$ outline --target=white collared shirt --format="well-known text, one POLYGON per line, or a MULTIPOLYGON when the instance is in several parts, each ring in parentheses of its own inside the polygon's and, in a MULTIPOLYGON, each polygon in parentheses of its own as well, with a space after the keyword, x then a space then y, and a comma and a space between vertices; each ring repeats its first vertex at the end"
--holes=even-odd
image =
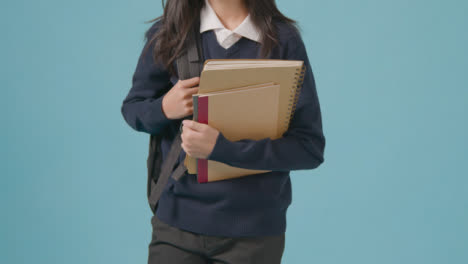
POLYGON ((219 19, 217 15, 209 3, 209 1, 205 0, 205 5, 202 9, 200 13, 200 33, 210 30, 214 30, 218 43, 225 49, 227 49, 237 42, 241 37, 247 38, 260 43, 260 32, 254 24, 251 19, 250 14, 245 18, 243 22, 232 31, 226 28, 219 19))

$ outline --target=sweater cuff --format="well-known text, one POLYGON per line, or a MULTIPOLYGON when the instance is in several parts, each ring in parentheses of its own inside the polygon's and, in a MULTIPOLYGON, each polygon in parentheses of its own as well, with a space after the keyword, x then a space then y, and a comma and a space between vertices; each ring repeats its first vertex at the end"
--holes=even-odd
POLYGON ((234 146, 235 142, 231 141, 224 136, 220 130, 215 145, 212 151, 207 158, 208 160, 212 160, 224 163, 228 163, 231 157, 228 155, 234 151, 234 146))
POLYGON ((154 121, 154 125, 163 128, 173 120, 168 118, 163 111, 162 106, 162 101, 164 96, 161 96, 154 100, 152 105, 151 114, 154 117, 150 118, 154 121))

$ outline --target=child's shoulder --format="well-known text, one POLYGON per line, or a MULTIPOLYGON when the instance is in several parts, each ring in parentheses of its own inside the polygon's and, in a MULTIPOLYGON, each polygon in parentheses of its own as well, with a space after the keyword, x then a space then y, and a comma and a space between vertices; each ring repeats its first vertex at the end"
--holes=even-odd
POLYGON ((301 40, 301 34, 297 26, 287 22, 280 20, 274 20, 274 24, 276 28, 278 40, 282 43, 286 43, 292 41, 297 41, 301 40))
POLYGON ((299 29, 296 25, 288 23, 284 21, 275 21, 276 30, 277 34, 278 46, 279 57, 286 59, 297 58, 303 58, 305 53, 305 46, 299 29))
POLYGON ((157 32, 160 27, 162 23, 162 20, 159 18, 151 24, 149 28, 146 30, 145 34, 145 38, 147 39, 151 39, 152 36, 157 32))

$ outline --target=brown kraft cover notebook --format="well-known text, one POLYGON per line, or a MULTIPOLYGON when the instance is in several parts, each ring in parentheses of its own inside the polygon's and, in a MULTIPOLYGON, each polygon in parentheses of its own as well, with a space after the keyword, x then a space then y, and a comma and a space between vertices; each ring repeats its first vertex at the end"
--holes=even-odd
MULTIPOLYGON (((232 141, 236 141, 244 138, 255 139, 251 135, 258 135, 258 131, 253 134, 249 134, 246 124, 237 124, 237 127, 244 127, 243 134, 233 126, 221 125, 218 112, 222 114, 225 123, 229 123, 230 119, 233 125, 243 119, 247 122, 252 113, 267 108, 270 114, 275 113, 276 127, 265 126, 264 134, 273 139, 280 137, 287 131, 290 119, 293 115, 302 83, 304 72, 304 66, 303 61, 285 60, 235 59, 221 60, 215 59, 206 61, 201 76, 198 94, 193 95, 193 101, 194 111, 193 120, 200 122, 204 121, 221 131, 226 138, 232 141), (253 95, 249 97, 247 92, 238 93, 239 91, 259 88, 264 86, 264 90, 257 90, 255 95, 261 97, 256 100, 250 100, 253 95), (270 98, 267 94, 272 91, 278 94, 277 104, 265 103, 264 98, 270 98), (249 104, 250 113, 244 112, 235 114, 237 110, 249 104), (217 125, 210 123, 210 117, 216 119, 217 125), (273 85, 278 85, 278 90, 271 89, 273 85), (201 108, 202 114, 198 113, 200 109, 200 98, 202 104, 201 108), (231 106, 237 104, 237 109, 231 106), (233 103, 229 104, 229 97, 233 103), (223 102, 219 106, 216 102, 223 102), (202 112, 205 108, 206 114, 202 112), (201 116, 202 120, 197 119, 201 116)), ((243 176, 267 171, 252 170, 244 171, 240 167, 235 170, 225 171, 220 169, 220 164, 229 165, 211 160, 201 162, 187 154, 184 163, 188 169, 188 173, 199 174, 199 182, 205 182, 243 176), (217 176, 209 177, 211 171, 216 171, 217 176), (204 171, 201 177, 198 171, 200 168, 204 171), (211 170, 210 164, 217 164, 211 170)))

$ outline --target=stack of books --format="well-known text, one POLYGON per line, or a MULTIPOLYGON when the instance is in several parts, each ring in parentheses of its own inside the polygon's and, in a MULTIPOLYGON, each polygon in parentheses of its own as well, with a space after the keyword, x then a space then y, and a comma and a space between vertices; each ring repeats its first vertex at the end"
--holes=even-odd
MULTIPOLYGON (((213 59, 205 61, 201 75, 198 93, 193 95, 193 120, 202 123, 210 125, 222 133, 228 140, 235 141, 245 139, 260 140, 268 137, 273 140, 279 138, 288 130, 290 121, 293 116, 302 85, 305 69, 303 61, 293 60, 253 59, 213 59)), ((197 179, 199 183, 223 180, 227 179, 268 172, 271 170, 256 170, 234 167, 224 163, 212 160, 193 158, 187 154, 184 163, 190 174, 197 174, 197 179)))

